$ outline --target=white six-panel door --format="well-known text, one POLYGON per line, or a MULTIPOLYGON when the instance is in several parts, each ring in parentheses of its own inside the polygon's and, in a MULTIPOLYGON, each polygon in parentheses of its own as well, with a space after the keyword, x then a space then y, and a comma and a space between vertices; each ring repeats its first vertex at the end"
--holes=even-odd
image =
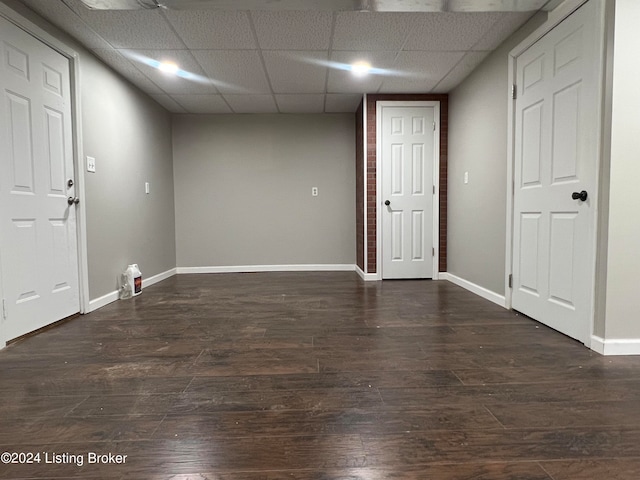
POLYGON ((76 206, 68 204, 67 197, 75 197, 75 186, 69 184, 69 180, 75 181, 72 148, 70 76, 69 60, 0 16, 0 91, 1 95, 0 126, 0 256, 4 307, 3 330, 4 340, 12 339, 79 312, 78 262, 76 228, 76 206))
POLYGON ((599 126, 598 117, 600 65, 599 40, 601 33, 598 2, 593 0, 575 12, 516 59, 516 72, 518 95, 515 106, 514 216, 513 267, 514 282, 512 297, 513 308, 585 344, 589 336, 593 289, 593 269, 595 254, 595 207, 594 198, 597 176, 599 126), (587 199, 574 198, 583 191, 587 192, 587 199))
POLYGON ((433 245, 434 225, 433 227, 435 140, 435 107, 423 106, 408 107, 398 106, 383 106, 381 110, 381 153, 382 157, 381 188, 382 255, 382 275, 383 279, 406 278, 432 278, 434 268, 433 245))

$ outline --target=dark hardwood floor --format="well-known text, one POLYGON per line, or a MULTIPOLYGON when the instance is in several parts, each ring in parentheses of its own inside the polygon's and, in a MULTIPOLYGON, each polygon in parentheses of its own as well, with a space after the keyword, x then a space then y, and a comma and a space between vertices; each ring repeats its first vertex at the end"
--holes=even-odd
POLYGON ((0 350, 0 452, 40 453, 40 464, 0 464, 0 478, 75 478, 121 480, 137 479, 282 480, 636 480, 640 479, 640 357, 601 357, 575 342, 531 320, 498 307, 445 281, 403 281, 364 283, 353 273, 285 273, 275 274, 180 275, 146 289, 140 297, 115 303, 0 350), (89 453, 127 455, 122 464, 88 464, 89 453))

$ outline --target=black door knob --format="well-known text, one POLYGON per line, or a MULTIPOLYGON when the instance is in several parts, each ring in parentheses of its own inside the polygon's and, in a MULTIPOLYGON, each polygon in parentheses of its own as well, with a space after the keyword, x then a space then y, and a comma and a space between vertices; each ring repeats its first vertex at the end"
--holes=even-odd
POLYGON ((572 195, 572 199, 577 200, 583 201, 583 202, 587 200, 588 195, 587 191, 584 190, 580 192, 573 192, 572 195))
POLYGON ((391 202, 388 200, 387 200, 383 203, 387 206, 389 206, 391 202))

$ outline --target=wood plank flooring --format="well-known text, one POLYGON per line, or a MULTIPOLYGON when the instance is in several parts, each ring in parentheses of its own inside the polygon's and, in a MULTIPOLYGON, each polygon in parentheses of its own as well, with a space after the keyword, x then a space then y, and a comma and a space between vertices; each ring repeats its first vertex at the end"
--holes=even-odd
POLYGON ((395 281, 364 283, 353 273, 266 273, 260 274, 180 275, 144 290, 142 296, 113 304, 0 350, 0 452, 40 452, 40 464, 0 464, 0 478, 20 479, 203 480, 639 480, 640 476, 640 357, 601 357, 575 342, 527 318, 505 310, 445 281, 395 281), (88 453, 128 455, 122 464, 88 464, 88 453), (67 463, 50 463, 54 453, 67 463))

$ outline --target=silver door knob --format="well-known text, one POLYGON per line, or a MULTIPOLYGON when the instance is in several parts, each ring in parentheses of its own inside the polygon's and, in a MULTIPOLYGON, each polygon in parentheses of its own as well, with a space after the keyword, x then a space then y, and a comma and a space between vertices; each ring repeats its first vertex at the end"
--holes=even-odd
POLYGON ((80 201, 78 197, 68 197, 67 201, 70 206, 75 204, 76 206, 80 201))

